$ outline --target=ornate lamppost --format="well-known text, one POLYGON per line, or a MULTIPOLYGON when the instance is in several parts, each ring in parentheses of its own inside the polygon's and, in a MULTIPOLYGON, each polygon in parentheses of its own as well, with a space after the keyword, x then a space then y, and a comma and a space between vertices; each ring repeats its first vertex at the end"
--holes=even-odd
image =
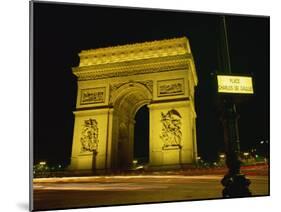
POLYGON ((220 95, 221 109, 222 107, 221 115, 221 119, 223 126, 224 132, 224 136, 226 159, 226 164, 228 168, 228 171, 223 178, 221 182, 224 187, 222 194, 224 198, 233 197, 240 197, 251 196, 251 193, 249 189, 250 182, 240 170, 241 163, 240 158, 240 142, 239 137, 238 124, 239 114, 237 113, 235 101, 235 93, 246 94, 252 94, 253 91, 245 85, 245 81, 247 83, 253 79, 250 77, 246 77, 234 76, 231 71, 230 56, 228 46, 227 34, 225 17, 222 15, 221 22, 221 30, 222 28, 221 36, 221 60, 222 64, 221 71, 224 75, 217 75, 218 85, 218 92, 224 93, 220 95))

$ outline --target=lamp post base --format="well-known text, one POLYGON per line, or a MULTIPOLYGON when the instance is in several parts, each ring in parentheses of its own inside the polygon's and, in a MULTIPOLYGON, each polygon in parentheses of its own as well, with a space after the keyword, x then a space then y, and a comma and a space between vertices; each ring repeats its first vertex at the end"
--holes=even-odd
POLYGON ((252 196, 252 194, 248 188, 251 182, 249 182, 251 181, 244 176, 246 175, 240 174, 232 174, 234 175, 228 174, 227 173, 221 181, 222 185, 225 187, 222 192, 223 198, 242 197, 252 196))

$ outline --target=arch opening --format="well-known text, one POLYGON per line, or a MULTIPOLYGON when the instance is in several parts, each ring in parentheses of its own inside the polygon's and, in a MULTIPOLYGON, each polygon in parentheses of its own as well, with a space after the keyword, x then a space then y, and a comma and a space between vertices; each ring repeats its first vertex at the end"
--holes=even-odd
MULTIPOLYGON (((135 129, 139 130, 139 126, 138 128, 135 127, 136 123, 135 117, 139 118, 138 111, 142 111, 145 110, 146 116, 149 114, 148 109, 146 105, 149 104, 152 98, 152 95, 148 88, 138 83, 129 83, 119 88, 116 92, 116 96, 113 97, 113 101, 114 113, 115 120, 113 124, 114 134, 116 135, 113 142, 115 147, 115 161, 113 166, 118 168, 125 169, 132 167, 135 156, 135 138, 140 137, 139 134, 135 137, 135 129), (141 109, 145 107, 146 109, 141 109)), ((144 154, 137 152, 138 156, 143 156, 148 163, 148 151, 144 154)), ((140 125, 142 121, 138 121, 137 126, 140 125)), ((149 143, 149 136, 146 142, 149 143)), ((145 122, 149 122, 148 118, 145 122)), ((140 147, 143 148, 148 148, 146 147, 140 147)))
POLYGON ((135 116, 134 136, 134 160, 138 160, 138 164, 147 164, 149 161, 149 110, 147 106, 148 105, 143 105, 137 112, 135 116))

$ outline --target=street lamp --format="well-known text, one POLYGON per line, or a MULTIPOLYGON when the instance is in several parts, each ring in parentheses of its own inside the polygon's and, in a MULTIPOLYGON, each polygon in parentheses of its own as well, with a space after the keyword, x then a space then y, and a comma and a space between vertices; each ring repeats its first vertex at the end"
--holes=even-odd
POLYGON ((253 94, 252 79, 251 77, 233 75, 231 70, 230 57, 227 38, 227 34, 225 16, 222 16, 221 23, 221 72, 223 72, 223 75, 217 75, 217 80, 218 92, 220 96, 221 108, 222 108, 221 115, 221 119, 223 126, 224 132, 224 136, 226 159, 225 161, 228 168, 228 171, 221 181, 221 182, 224 187, 222 194, 224 198, 233 197, 240 197, 251 196, 251 192, 249 190, 250 180, 245 177, 240 171, 241 162, 240 159, 240 142, 239 137, 238 124, 239 114, 237 113, 235 101, 237 95, 253 94))

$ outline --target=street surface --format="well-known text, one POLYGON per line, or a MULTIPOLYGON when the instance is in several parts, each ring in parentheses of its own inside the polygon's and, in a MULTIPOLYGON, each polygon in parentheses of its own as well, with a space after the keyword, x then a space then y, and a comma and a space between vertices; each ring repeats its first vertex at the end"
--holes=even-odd
MULTIPOLYGON (((51 209, 70 208, 126 204, 145 203, 159 202, 192 200, 221 198, 221 192, 223 188, 220 181, 224 175, 202 175, 196 176, 174 175, 135 175, 131 176, 117 176, 77 177, 55 178, 38 178, 33 180, 34 198, 34 209, 38 210, 43 209, 51 209)), ((254 196, 265 195, 269 195, 268 184, 268 175, 254 176, 247 176, 251 181, 250 189, 254 196)))

